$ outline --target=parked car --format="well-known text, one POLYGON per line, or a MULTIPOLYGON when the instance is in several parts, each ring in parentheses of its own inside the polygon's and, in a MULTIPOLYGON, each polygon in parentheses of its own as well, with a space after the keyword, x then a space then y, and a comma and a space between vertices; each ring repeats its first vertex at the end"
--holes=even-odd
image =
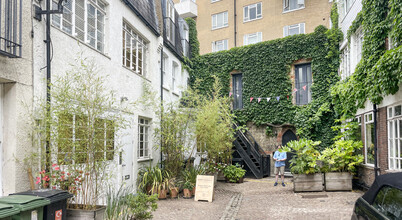
POLYGON ((373 220, 380 220, 384 219, 397 220, 402 220, 402 172, 394 173, 386 174, 378 176, 372 185, 366 193, 362 197, 358 198, 355 204, 353 213, 352 220, 360 220, 364 219, 373 220))

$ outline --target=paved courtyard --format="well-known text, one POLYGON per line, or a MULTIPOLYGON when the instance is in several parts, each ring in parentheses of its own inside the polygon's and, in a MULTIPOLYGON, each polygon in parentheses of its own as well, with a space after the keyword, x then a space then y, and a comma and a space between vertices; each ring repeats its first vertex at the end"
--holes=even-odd
POLYGON ((279 186, 273 187, 274 179, 271 177, 262 179, 245 179, 245 182, 241 184, 235 184, 219 182, 215 189, 215 197, 213 203, 203 202, 196 202, 192 199, 170 199, 158 201, 158 208, 154 215, 154 219, 166 220, 169 219, 192 219, 196 220, 231 219, 298 219, 334 219, 338 220, 351 218, 354 202, 363 192, 359 191, 345 192, 327 192, 293 193, 293 185, 290 178, 285 178, 286 187, 279 186))

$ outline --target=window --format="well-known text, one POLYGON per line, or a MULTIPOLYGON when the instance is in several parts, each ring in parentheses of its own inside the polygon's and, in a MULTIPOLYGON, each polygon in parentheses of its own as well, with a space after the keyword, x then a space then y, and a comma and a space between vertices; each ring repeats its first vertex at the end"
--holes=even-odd
POLYGON ((374 142, 373 142, 375 137, 374 136, 374 124, 373 113, 369 113, 364 115, 365 133, 365 142, 364 146, 365 154, 365 164, 373 165, 374 163, 374 142))
POLYGON ((241 109, 243 108, 242 95, 242 74, 236 74, 232 75, 233 96, 233 109, 241 109))
POLYGON ((312 77, 311 64, 304 64, 300 65, 296 65, 295 68, 295 88, 297 89, 296 96, 296 104, 299 105, 304 105, 310 103, 312 98, 311 93, 312 77))
POLYGON ((388 108, 388 151, 389 169, 392 170, 402 170, 402 105, 398 104, 400 105, 393 106, 388 108))
POLYGON ((283 11, 285 12, 301 9, 305 7, 304 0, 283 0, 283 11))
POLYGON ((58 130, 57 128, 58 138, 57 144, 58 150, 58 161, 60 164, 85 163, 89 154, 94 153, 94 155, 98 161, 107 160, 113 160, 114 154, 114 128, 113 121, 105 119, 97 118, 94 123, 93 127, 89 125, 88 117, 69 114, 60 116, 58 130), (88 145, 92 146, 92 148, 95 152, 88 152, 88 145), (94 133, 92 138, 87 134, 94 133))
MULTIPOLYGON (((105 43, 104 40, 105 28, 106 4, 99 0, 70 0, 72 1, 67 1, 63 8, 64 8, 63 14, 52 14, 52 25, 75 37, 101 52, 104 52, 104 47, 105 43)), ((57 8, 57 2, 53 1, 53 8, 57 8)))
POLYGON ((256 33, 244 35, 244 40, 243 44, 246 45, 257 43, 262 41, 262 32, 258 32, 256 33))
POLYGON ((221 41, 216 41, 212 43, 212 52, 216 52, 226 50, 228 49, 228 40, 219 40, 221 41))
POLYGON ((342 20, 350 10, 353 5, 353 3, 356 1, 354 0, 340 0, 338 4, 339 5, 339 9, 340 17, 342 20))
POLYGON ((145 56, 147 49, 147 45, 146 47, 147 42, 140 36, 125 22, 123 22, 123 65, 135 72, 141 75, 146 75, 144 74, 145 66, 145 56))
POLYGON ((340 67, 341 79, 343 80, 350 76, 351 75, 350 66, 350 54, 348 46, 344 46, 346 47, 342 50, 341 57, 341 63, 340 67))
POLYGON ((394 220, 402 218, 402 213, 401 209, 402 205, 402 191, 396 188, 389 186, 384 186, 379 190, 373 203, 373 207, 390 219, 394 220))
POLYGON ((244 7, 244 16, 243 21, 245 22, 254 20, 262 18, 262 11, 261 6, 262 8, 262 2, 250 5, 244 7))
POLYGON ((166 13, 165 23, 166 27, 166 36, 169 41, 173 44, 175 44, 175 10, 173 2, 172 2, 168 0, 167 2, 166 13))
POLYGON ((355 132, 356 141, 357 140, 362 140, 361 129, 362 128, 361 121, 361 116, 357 116, 355 119, 355 120, 358 124, 358 126, 355 132))
POLYGON ((223 12, 221 13, 212 15, 212 27, 213 31, 215 29, 226 27, 228 26, 228 12, 223 12))
POLYGON ((362 57, 363 38, 363 33, 361 27, 355 34, 355 43, 356 59, 356 66, 359 63, 362 57))
POLYGON ((172 90, 173 92, 176 91, 177 87, 176 89, 177 85, 177 79, 179 67, 177 63, 175 62, 173 62, 172 65, 172 90))
POLYGON ((303 23, 298 23, 300 24, 289 25, 291 26, 286 26, 283 28, 284 36, 284 37, 298 34, 304 34, 305 32, 305 24, 303 23))
POLYGON ((149 151, 150 147, 149 145, 150 121, 149 119, 141 118, 141 116, 138 120, 138 158, 141 159, 149 158, 150 157, 150 153, 149 151))
POLYGON ((162 70, 163 74, 163 86, 166 86, 167 80, 167 76, 166 72, 168 67, 168 56, 165 54, 163 54, 162 70))

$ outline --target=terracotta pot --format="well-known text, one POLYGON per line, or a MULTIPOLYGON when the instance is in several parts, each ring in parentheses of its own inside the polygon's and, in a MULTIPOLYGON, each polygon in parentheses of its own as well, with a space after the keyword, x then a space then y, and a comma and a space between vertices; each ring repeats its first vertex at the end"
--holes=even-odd
POLYGON ((188 199, 192 197, 191 191, 188 189, 183 189, 183 198, 188 199))
POLYGON ((194 197, 196 191, 196 187, 194 187, 191 192, 191 193, 194 197))
POLYGON ((170 197, 173 198, 177 198, 178 196, 178 189, 177 188, 174 188, 170 189, 170 197))
POLYGON ((168 198, 167 197, 167 190, 165 189, 160 189, 162 190, 158 190, 158 199, 161 200, 168 198))

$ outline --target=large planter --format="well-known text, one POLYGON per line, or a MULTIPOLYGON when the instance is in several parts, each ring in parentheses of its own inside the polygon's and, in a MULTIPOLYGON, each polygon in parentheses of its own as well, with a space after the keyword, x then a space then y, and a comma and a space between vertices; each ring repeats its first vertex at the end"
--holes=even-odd
POLYGON ((352 190, 352 176, 350 173, 346 172, 328 172, 330 173, 325 173, 325 190, 328 191, 348 191, 352 190))
POLYGON ((309 175, 303 174, 293 174, 293 180, 294 192, 306 192, 323 191, 324 189, 324 175, 321 173, 318 173, 314 174, 307 174, 309 175))
POLYGON ((95 210, 91 210, 73 209, 67 209, 67 220, 103 220, 104 218, 105 211, 106 207, 104 206, 100 206, 95 210))

